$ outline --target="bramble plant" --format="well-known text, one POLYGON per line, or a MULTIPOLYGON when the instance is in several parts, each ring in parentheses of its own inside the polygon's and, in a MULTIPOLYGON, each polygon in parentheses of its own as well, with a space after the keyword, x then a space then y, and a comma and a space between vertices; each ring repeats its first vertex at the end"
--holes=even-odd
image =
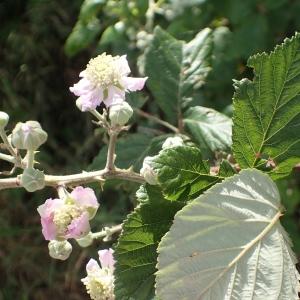
POLYGON ((57 198, 47 200, 37 208, 41 219, 42 233, 49 244, 49 254, 53 259, 66 260, 72 253, 72 239, 81 247, 92 246, 93 240, 101 239, 105 242, 120 234, 113 249, 99 250, 100 265, 92 258, 86 266, 87 275, 82 281, 92 299, 146 299, 210 299, 214 300, 231 299, 298 299, 299 276, 289 237, 279 222, 284 211, 275 181, 288 175, 300 161, 300 141, 299 137, 300 115, 300 33, 286 40, 269 54, 263 53, 250 57, 248 64, 254 71, 254 78, 234 82, 233 119, 213 109, 196 105, 198 93, 211 70, 213 30, 203 29, 188 43, 176 39, 157 26, 153 34, 149 34, 143 57, 144 77, 129 77, 130 71, 126 56, 113 56, 103 53, 92 59, 80 74, 81 80, 69 89, 77 96, 76 104, 79 109, 92 115, 96 126, 104 128, 109 138, 104 168, 70 175, 49 175, 38 169, 37 152, 47 139, 47 134, 38 122, 17 123, 11 134, 7 136, 8 114, 0 111, 0 133, 6 153, 0 153, 0 158, 12 164, 12 170, 1 173, 10 177, 0 179, 0 189, 24 187, 29 193, 51 186, 57 191, 57 198), (97 213, 101 215, 101 207, 92 188, 84 186, 95 181, 102 185, 108 179, 119 179, 142 184, 137 192, 138 205, 121 224, 104 228, 98 232, 91 232, 90 224, 97 213), (119 168, 116 147, 119 136, 130 129, 130 121, 134 112, 171 130, 173 134, 161 134, 156 151, 147 149, 137 159, 143 162, 139 173, 133 170, 137 167, 119 168), (145 83, 165 116, 164 120, 140 110, 126 100, 126 93, 143 90, 145 83), (15 178, 10 176, 17 170, 21 170, 15 178))

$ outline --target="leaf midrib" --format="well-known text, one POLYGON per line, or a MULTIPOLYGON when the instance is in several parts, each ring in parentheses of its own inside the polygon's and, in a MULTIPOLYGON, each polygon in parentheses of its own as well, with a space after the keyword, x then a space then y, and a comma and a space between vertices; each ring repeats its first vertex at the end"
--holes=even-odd
POLYGON ((270 222, 260 234, 247 245, 246 246, 240 254, 234 258, 222 272, 217 276, 215 280, 214 280, 203 290, 199 296, 199 297, 206 293, 209 289, 223 277, 228 271, 231 267, 235 265, 254 245, 262 240, 269 232, 277 222, 282 215, 281 211, 278 211, 275 215, 270 222))

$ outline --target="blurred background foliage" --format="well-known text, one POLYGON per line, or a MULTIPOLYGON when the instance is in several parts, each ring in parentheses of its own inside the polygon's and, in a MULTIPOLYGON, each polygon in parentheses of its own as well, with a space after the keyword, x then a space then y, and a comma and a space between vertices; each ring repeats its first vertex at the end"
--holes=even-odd
MULTIPOLYGON (((295 0, 160 0, 156 1, 146 0, 85 0, 61 1, 39 0, 0 0, 0 92, 1 110, 8 112, 11 118, 9 130, 18 122, 31 119, 40 121, 44 129, 48 132, 49 138, 38 157, 42 168, 49 174, 64 174, 102 167, 105 160, 105 138, 101 129, 95 129, 88 114, 81 113, 74 104, 74 98, 67 89, 78 80, 78 75, 90 58, 104 51, 113 54, 127 54, 134 75, 144 75, 144 54, 151 42, 154 26, 159 25, 177 39, 189 41, 201 30, 206 27, 213 29, 213 52, 212 69, 206 83, 197 93, 197 105, 211 107, 231 116, 232 79, 251 78, 253 72, 246 67, 247 58, 256 52, 269 51, 286 37, 292 36, 300 27, 300 2, 295 0)), ((79 279, 83 277, 85 262, 90 255, 95 257, 97 249, 110 246, 99 242, 89 249, 83 250, 74 245, 74 251, 69 261, 61 263, 51 260, 48 255, 47 244, 42 237, 36 207, 48 197, 55 196, 53 189, 47 189, 30 195, 22 190, 2 191, 0 197, 0 300, 21 299, 65 299, 87 299, 79 279)), ((136 114, 130 133, 121 137, 117 150, 119 167, 128 167, 133 164, 137 171, 145 154, 156 154, 169 132, 164 128, 136 114)), ((107 183, 104 192, 96 185, 92 186, 98 191, 102 208, 93 224, 95 230, 100 230, 104 224, 118 224, 135 205, 134 192, 138 186, 115 181, 107 183)), ((277 182, 287 213, 283 220, 284 225, 294 241, 296 254, 300 257, 299 210, 300 199, 299 184, 300 179, 299 172, 295 171, 289 178, 277 182)), ((151 93, 147 90, 129 98, 130 103, 137 108, 163 118, 163 113, 152 99, 151 93)), ((9 167, 0 160, 1 170, 9 167)))

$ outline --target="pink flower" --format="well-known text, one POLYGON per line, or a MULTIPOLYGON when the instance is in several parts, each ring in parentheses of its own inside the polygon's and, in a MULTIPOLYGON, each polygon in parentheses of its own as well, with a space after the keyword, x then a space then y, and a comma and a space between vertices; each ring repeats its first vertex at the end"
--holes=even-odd
POLYGON ((89 218, 92 219, 95 215, 99 206, 99 204, 96 196, 94 192, 91 188, 84 188, 80 186, 78 186, 70 193, 71 197, 78 206, 80 206, 85 207, 85 208, 89 213, 89 218))
POLYGON ((125 92, 141 90, 144 86, 145 82, 148 78, 138 78, 128 77, 130 70, 127 60, 126 55, 113 57, 104 53, 90 60, 85 70, 80 73, 81 78, 79 82, 70 87, 70 91, 79 97, 76 102, 81 111, 88 111, 94 109, 103 102, 107 107, 121 102, 125 100, 125 92))
POLYGON ((54 240, 57 234, 56 226, 55 225, 53 221, 55 211, 62 207, 64 205, 64 201, 60 199, 53 199, 49 199, 48 198, 44 204, 39 206, 38 209, 37 209, 41 217, 42 231, 43 234, 46 240, 54 240))
POLYGON ((95 259, 90 259, 86 267, 87 276, 81 280, 84 284, 86 286, 87 292, 90 295, 91 299, 104 299, 111 300, 115 299, 114 292, 114 277, 113 273, 114 269, 113 264, 114 266, 113 252, 115 252, 111 249, 108 249, 99 251, 99 259, 101 264, 101 268, 95 259))
POLYGON ((90 227, 89 220, 93 218, 99 206, 97 199, 93 191, 89 188, 76 187, 70 195, 64 199, 49 199, 42 205, 38 206, 38 211, 41 217, 42 232, 46 240, 62 240, 72 238, 79 239, 86 235, 90 232, 90 227))

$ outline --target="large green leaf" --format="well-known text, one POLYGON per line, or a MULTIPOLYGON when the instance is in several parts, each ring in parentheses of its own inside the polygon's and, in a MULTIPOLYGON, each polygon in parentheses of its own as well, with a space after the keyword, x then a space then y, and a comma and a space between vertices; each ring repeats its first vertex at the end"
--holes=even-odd
POLYGON ((282 214, 279 194, 276 184, 266 175, 254 169, 243 171, 239 174, 227 179, 213 187, 204 194, 184 207, 176 216, 170 231, 163 238, 158 249, 158 270, 156 278, 156 292, 159 298, 165 300, 182 300, 186 299, 213 300, 236 299, 276 299, 287 300, 298 299, 298 273, 295 266, 295 259, 290 246, 290 241, 279 221, 282 214))
POLYGON ((232 127, 232 122, 230 118, 210 108, 198 106, 189 108, 184 115, 184 123, 187 131, 191 134, 193 138, 201 149, 202 150, 209 153, 218 150, 223 150, 225 151, 230 149, 232 141, 231 139, 232 127))
POLYGON ((148 77, 147 85, 150 89, 158 104, 165 113, 169 121, 173 123, 177 122, 178 118, 181 118, 181 108, 184 102, 188 101, 193 95, 196 89, 200 87, 203 83, 210 70, 210 65, 212 49, 212 31, 209 29, 202 30, 193 40, 188 43, 177 40, 159 27, 156 27, 151 45, 145 55, 145 72, 148 77))
POLYGON ((180 202, 166 200, 157 186, 146 185, 137 192, 138 199, 141 203, 127 218, 123 225, 123 228, 116 247, 114 256, 116 260, 115 279, 115 291, 116 299, 125 300, 125 299, 138 300, 151 300, 154 296, 154 286, 157 257, 156 249, 162 237, 169 229, 172 223, 175 213, 183 207, 184 203, 180 202))
POLYGON ((235 83, 236 91, 234 98, 233 150, 236 159, 242 168, 253 167, 262 168, 266 166, 266 159, 271 159, 277 165, 273 170, 270 166, 268 170, 273 179, 288 175, 295 164, 300 162, 300 85, 300 34, 296 34, 292 39, 286 39, 282 45, 276 47, 274 51, 269 54, 264 53, 253 56, 248 61, 248 66, 253 68, 255 76, 253 80, 244 79, 235 83))
POLYGON ((182 199, 186 201, 199 195, 203 191, 223 179, 223 177, 221 177, 210 175, 210 167, 207 162, 202 160, 201 151, 195 147, 180 146, 173 148, 164 150, 153 160, 152 164, 158 175, 158 179, 163 189, 164 195, 171 200, 177 200, 182 199))

